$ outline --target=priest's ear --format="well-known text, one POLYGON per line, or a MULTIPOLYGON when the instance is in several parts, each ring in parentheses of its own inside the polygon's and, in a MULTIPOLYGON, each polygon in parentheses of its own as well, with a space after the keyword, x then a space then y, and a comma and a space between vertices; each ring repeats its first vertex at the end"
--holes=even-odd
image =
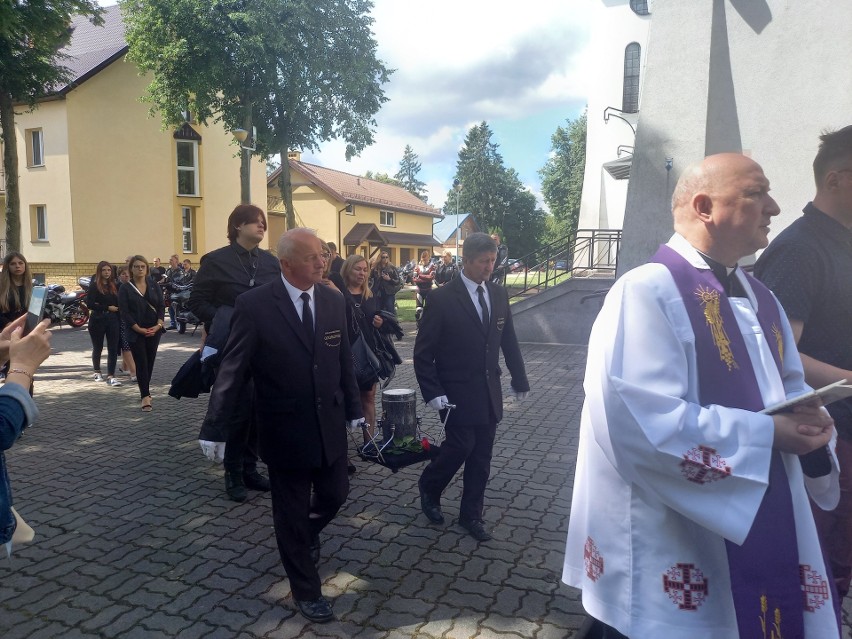
POLYGON ((691 202, 693 211, 697 218, 706 224, 712 220, 713 205, 712 198, 708 193, 698 192, 692 198, 691 202))

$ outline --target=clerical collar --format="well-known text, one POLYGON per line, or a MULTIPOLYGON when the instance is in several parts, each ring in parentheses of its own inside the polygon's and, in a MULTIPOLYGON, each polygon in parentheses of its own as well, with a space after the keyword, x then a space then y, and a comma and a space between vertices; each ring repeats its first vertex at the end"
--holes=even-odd
POLYGON ((715 260, 704 253, 696 249, 696 251, 704 260, 710 268, 716 278, 723 287, 727 296, 748 297, 739 282, 739 280, 735 273, 739 266, 729 267, 715 260))

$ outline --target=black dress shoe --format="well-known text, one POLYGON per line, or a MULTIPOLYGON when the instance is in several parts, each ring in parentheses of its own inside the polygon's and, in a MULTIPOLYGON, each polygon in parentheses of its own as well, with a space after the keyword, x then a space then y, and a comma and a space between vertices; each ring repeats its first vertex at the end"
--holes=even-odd
POLYGON ((228 496, 232 501, 241 502, 245 501, 247 497, 247 492, 246 487, 243 481, 242 473, 237 473, 226 471, 225 474, 225 482, 226 492, 228 496))
POLYGON ((487 531, 482 520, 459 520, 459 525, 467 530, 472 537, 478 541, 482 542, 491 540, 492 536, 487 531))
POLYGON ((330 603, 321 595, 317 600, 311 601, 305 601, 295 600, 300 613, 307 619, 316 623, 326 623, 334 619, 334 614, 330 603))
POLYGON ((270 490, 270 483, 269 479, 261 474, 255 469, 255 470, 243 473, 243 482, 246 487, 254 490, 266 492, 270 490))
POLYGON ((422 512, 432 523, 443 524, 445 520, 442 513, 439 500, 434 499, 429 495, 420 486, 420 499, 422 512))
POLYGON ((317 565, 320 559, 321 543, 320 539, 318 534, 312 537, 309 549, 310 553, 310 557, 314 564, 317 565))

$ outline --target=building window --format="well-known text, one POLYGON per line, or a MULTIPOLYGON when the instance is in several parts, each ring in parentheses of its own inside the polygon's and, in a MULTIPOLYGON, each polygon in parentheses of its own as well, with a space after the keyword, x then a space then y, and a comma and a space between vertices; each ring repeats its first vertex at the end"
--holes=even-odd
POLYGON ((181 207, 182 223, 182 249, 183 253, 194 253, 195 243, 194 239, 195 217, 195 210, 191 207, 181 207))
POLYGON ((648 2, 647 0, 630 0, 630 8, 638 15, 649 15, 648 2))
POLYGON ((395 227, 395 216, 394 212, 388 211, 380 211, 380 225, 384 226, 395 227))
POLYGON ((27 150, 27 167, 39 167, 44 166, 44 158, 43 135, 42 129, 30 129, 25 131, 27 150))
POLYGON ((638 112, 639 106, 640 70, 641 48, 639 44, 634 42, 629 44, 625 50, 624 68, 623 99, 622 111, 626 113, 634 113, 638 112))
POLYGON ((194 141, 176 141, 178 195, 187 196, 195 196, 199 195, 198 181, 198 144, 194 141))
POLYGON ((34 205, 30 207, 30 217, 31 235, 32 241, 44 242, 48 240, 46 205, 34 205))

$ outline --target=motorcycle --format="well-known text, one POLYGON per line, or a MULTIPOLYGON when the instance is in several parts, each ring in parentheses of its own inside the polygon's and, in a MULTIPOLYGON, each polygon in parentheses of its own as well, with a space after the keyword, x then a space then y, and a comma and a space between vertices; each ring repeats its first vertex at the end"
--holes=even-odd
POLYGON ((57 284, 47 284, 47 299, 45 305, 44 317, 50 319, 52 324, 61 324, 66 321, 73 327, 82 327, 89 321, 89 310, 85 302, 91 278, 81 277, 78 282, 82 289, 66 293, 64 286, 57 284))
POLYGON ((197 327, 203 322, 188 309, 187 304, 191 294, 192 283, 185 285, 177 285, 173 284, 170 297, 172 305, 175 307, 175 320, 178 326, 178 334, 184 334, 189 323, 194 326, 193 335, 197 327))
POLYGON ((413 272, 416 265, 415 261, 409 261, 408 263, 398 269, 400 280, 406 284, 412 284, 413 272))

